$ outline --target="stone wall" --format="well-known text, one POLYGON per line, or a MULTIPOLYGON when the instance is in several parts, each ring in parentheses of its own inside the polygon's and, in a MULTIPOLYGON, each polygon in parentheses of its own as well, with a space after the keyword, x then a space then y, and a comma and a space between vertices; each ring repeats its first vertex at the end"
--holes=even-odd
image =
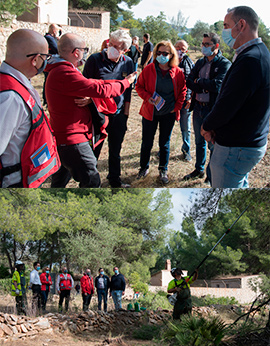
MULTIPOLYGON (((66 25, 62 25, 62 33, 75 33, 83 37, 86 42, 86 46, 90 48, 90 54, 100 50, 101 45, 104 40, 109 38, 110 26, 110 13, 105 11, 102 15, 102 29, 97 29, 78 27, 74 27, 66 25)), ((6 43, 7 39, 11 33, 18 29, 23 28, 31 29, 38 32, 43 35, 47 32, 48 28, 48 24, 43 24, 27 22, 19 21, 15 19, 6 27, 0 25, 0 63, 4 60, 6 48, 6 43)))

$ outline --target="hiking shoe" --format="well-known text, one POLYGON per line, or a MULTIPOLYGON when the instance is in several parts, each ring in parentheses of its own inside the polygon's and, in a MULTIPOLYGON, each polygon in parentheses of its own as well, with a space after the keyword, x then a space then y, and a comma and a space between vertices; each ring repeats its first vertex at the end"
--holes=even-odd
POLYGON ((196 168, 194 171, 189 174, 185 176, 184 176, 183 180, 188 180, 196 178, 203 178, 204 176, 204 172, 202 171, 198 171, 196 168))
POLYGON ((140 169, 138 175, 137 174, 137 179, 145 178, 148 174, 149 173, 149 169, 147 168, 143 169, 140 169))
POLYGON ((185 161, 190 162, 192 159, 191 155, 187 152, 183 150, 182 153, 183 151, 184 159, 185 161))
POLYGON ((168 184, 169 182, 168 176, 167 175, 167 171, 161 170, 159 171, 159 175, 160 181, 164 184, 168 184))

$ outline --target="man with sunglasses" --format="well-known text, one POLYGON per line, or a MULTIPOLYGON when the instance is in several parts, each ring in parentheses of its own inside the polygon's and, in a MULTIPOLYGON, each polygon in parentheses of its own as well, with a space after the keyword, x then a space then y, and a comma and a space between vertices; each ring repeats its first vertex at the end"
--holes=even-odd
MULTIPOLYGON (((45 121, 45 115, 42 108, 40 98, 38 93, 31 84, 30 79, 43 71, 50 56, 48 53, 48 44, 44 37, 35 31, 26 29, 19 29, 11 34, 8 39, 5 59, 0 68, 0 129, 0 163, 1 169, 0 184, 2 182, 2 187, 24 187, 23 183, 25 175, 22 173, 25 163, 22 159, 22 152, 30 135, 30 129, 32 129, 32 116, 36 112, 36 116, 45 121)), ((40 140, 43 144, 47 142, 47 138, 48 132, 39 133, 40 140)), ((45 131, 49 130, 50 140, 53 146, 53 138, 47 123, 45 124, 41 121, 44 126, 45 131)), ((49 164, 49 157, 51 153, 44 152, 45 155, 41 161, 45 158, 49 164)))
POLYGON ((109 99, 121 95, 134 81, 135 75, 128 76, 120 81, 106 81, 90 79, 85 78, 77 68, 85 62, 88 51, 84 39, 78 35, 71 33, 63 35, 59 40, 58 45, 59 55, 52 58, 48 65, 47 70, 49 73, 46 84, 46 94, 52 127, 56 137, 58 150, 62 166, 58 172, 52 177, 51 187, 65 187, 72 177, 78 182, 80 187, 85 188, 96 187, 100 187, 100 177, 96 166, 97 162, 92 149, 91 145, 96 146, 93 142, 93 114, 98 111, 95 105, 97 101, 103 98, 109 99), (91 101, 95 98, 95 102, 91 101))
MULTIPOLYGON (((192 90, 193 94, 190 109, 193 110, 193 126, 195 135, 196 153, 196 157, 195 170, 188 175, 184 176, 184 180, 188 180, 198 178, 203 178, 206 160, 207 148, 206 149, 207 143, 201 134, 200 131, 203 121, 211 110, 215 102, 221 87, 222 82, 231 64, 229 60, 224 57, 219 49, 220 39, 218 35, 213 33, 208 34, 204 34, 202 42, 202 53, 204 57, 197 60, 194 67, 188 77, 186 83, 188 88, 192 90)), ((209 164, 206 171, 207 175, 205 182, 209 183, 211 179, 209 164)), ((213 149, 213 144, 208 141, 208 147, 210 151, 210 156, 213 149)))

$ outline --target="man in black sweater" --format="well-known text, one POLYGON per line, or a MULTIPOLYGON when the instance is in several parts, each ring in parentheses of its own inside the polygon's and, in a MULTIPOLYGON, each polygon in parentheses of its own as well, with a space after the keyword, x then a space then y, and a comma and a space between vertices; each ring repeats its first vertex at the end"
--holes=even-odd
POLYGON ((264 156, 267 146, 267 136, 269 129, 270 101, 270 54, 267 48, 258 36, 259 19, 254 10, 246 6, 239 6, 229 10, 224 20, 223 39, 231 48, 235 49, 235 54, 232 65, 223 82, 219 96, 212 110, 203 122, 201 133, 207 141, 215 142, 214 149, 210 162, 212 188, 235 188, 248 187, 248 175, 251 170, 264 156))
MULTIPOLYGON (((183 177, 185 181, 196 178, 203 178, 207 155, 207 145, 210 151, 210 157, 213 150, 213 144, 210 142, 207 143, 200 132, 203 121, 211 110, 215 102, 221 87, 222 82, 231 64, 229 60, 225 58, 219 48, 220 42, 220 38, 216 33, 203 34, 202 47, 202 53, 205 57, 198 59, 187 78, 186 83, 187 87, 193 91, 192 102, 191 100, 190 110, 193 110, 193 127, 195 135, 196 155, 195 170, 183 177)), ((207 177, 205 182, 209 183, 211 179, 210 169, 208 164, 206 171, 207 177)))
POLYGON ((125 293, 125 285, 126 287, 125 279, 123 275, 119 273, 118 267, 114 267, 113 270, 115 274, 111 277, 110 291, 110 295, 112 296, 114 302, 115 308, 116 312, 117 311, 122 308, 122 297, 125 293))

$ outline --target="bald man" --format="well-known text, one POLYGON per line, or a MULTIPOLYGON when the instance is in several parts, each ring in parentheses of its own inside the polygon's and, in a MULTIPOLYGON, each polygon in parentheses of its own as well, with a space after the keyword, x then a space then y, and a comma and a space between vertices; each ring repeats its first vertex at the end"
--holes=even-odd
MULTIPOLYGON (((93 143, 93 137, 92 130, 93 122, 92 120, 95 113, 98 117, 96 105, 101 98, 111 98, 121 95, 134 81, 136 73, 131 74, 122 80, 116 81, 105 81, 85 78, 77 68, 85 62, 88 51, 85 42, 79 35, 69 33, 62 36, 58 43, 59 56, 54 56, 50 61, 46 69, 49 73, 47 80, 45 89, 51 123, 56 137, 58 150, 62 165, 60 169, 52 178, 52 182, 51 187, 65 187, 72 176, 78 182, 80 187, 84 188, 100 186, 100 177, 96 166, 97 162, 92 149, 90 141, 92 142, 92 147, 100 143, 93 143), (90 98, 95 99, 93 104, 90 98)), ((111 104, 111 113, 116 112, 116 106, 114 100, 110 99, 111 104)), ((107 125, 103 124, 103 131, 107 125)))
MULTIPOLYGON (((19 29, 11 34, 8 39, 5 59, 0 68, 0 151, 2 187, 23 187, 22 166, 21 158, 22 150, 30 134, 30 128, 32 124, 33 111, 38 118, 42 114, 41 123, 45 126, 44 129, 49 126, 43 123, 44 116, 38 93, 31 84, 30 79, 43 71, 49 57, 48 52, 48 45, 44 37, 38 33, 27 29, 19 29), (22 97, 25 93, 27 101, 22 97), (10 85, 9 89, 6 85, 10 85)), ((51 153, 46 152, 43 161, 37 156, 36 166, 39 167, 35 172, 40 174, 40 161, 44 162, 51 153)), ((44 138, 44 143, 53 140, 53 138, 44 138)), ((36 124, 38 128, 40 124, 36 124)))
MULTIPOLYGON (((49 51, 50 54, 58 54, 58 50, 57 45, 59 37, 58 38, 59 29, 60 29, 57 24, 50 24, 48 31, 49 32, 45 34, 45 38, 48 43, 49 51)), ((44 75, 43 92, 42 97, 43 95, 43 105, 44 107, 47 103, 45 91, 45 86, 48 74, 48 72, 44 71, 44 75)))

